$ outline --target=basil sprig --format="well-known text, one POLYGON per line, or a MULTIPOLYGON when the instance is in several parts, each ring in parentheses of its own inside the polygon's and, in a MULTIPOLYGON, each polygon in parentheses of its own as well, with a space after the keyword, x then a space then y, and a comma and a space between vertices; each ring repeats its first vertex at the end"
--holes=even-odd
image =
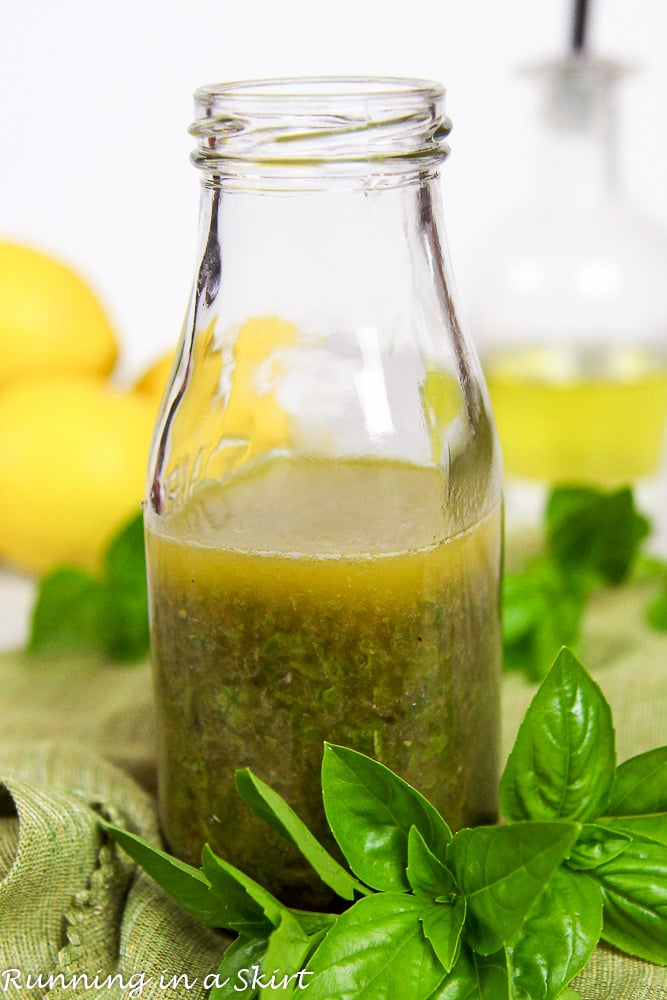
POLYGON ((123 848, 193 916, 238 935, 223 955, 211 1000, 235 996, 249 967, 259 968, 265 977, 250 998, 277 989, 287 997, 307 986, 309 1000, 380 1000, 389 996, 417 1000, 557 1000, 579 996, 569 984, 586 965, 600 939, 648 961, 667 966, 667 746, 617 764, 612 714, 602 691, 574 656, 563 648, 528 709, 501 780, 500 795, 505 824, 452 831, 424 796, 381 764, 349 748, 325 743, 321 781, 326 818, 349 867, 342 866, 322 847, 282 797, 247 769, 236 774, 238 793, 255 812, 299 848, 322 880, 350 906, 341 913, 317 913, 290 908, 205 846, 200 870, 178 861, 128 831, 104 824, 123 848))
POLYGON ((110 541, 104 553, 100 571, 94 574, 75 566, 61 566, 52 570, 40 580, 32 613, 27 650, 32 653, 49 654, 83 650, 97 652, 113 661, 136 661, 146 656, 149 649, 149 625, 143 515, 139 513, 123 526, 110 541))
POLYGON ((640 579, 664 586, 647 610, 647 622, 656 629, 667 630, 667 564, 646 554, 643 548, 652 528, 649 521, 636 507, 632 491, 629 487, 609 490, 577 485, 565 485, 551 489, 543 514, 544 544, 542 550, 505 576, 503 595, 503 645, 505 669, 523 672, 532 681, 540 681, 561 645, 576 646, 591 597, 602 589, 620 586, 640 579))

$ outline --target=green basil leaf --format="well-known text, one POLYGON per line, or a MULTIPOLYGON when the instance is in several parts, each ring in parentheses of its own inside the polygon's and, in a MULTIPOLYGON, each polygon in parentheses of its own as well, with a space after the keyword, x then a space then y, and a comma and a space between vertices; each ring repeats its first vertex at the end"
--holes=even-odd
POLYGON ((667 812, 667 747, 659 747, 626 760, 617 768, 612 798, 606 811, 606 815, 621 816, 667 812))
POLYGON ((405 997, 411 1000, 427 1000, 445 976, 445 972, 424 935, 419 919, 425 903, 404 893, 387 892, 362 898, 340 916, 311 959, 307 970, 315 974, 308 979, 308 1000, 375 1000, 405 997))
POLYGON ((543 603, 538 589, 534 586, 533 576, 529 571, 530 563, 523 570, 505 574, 503 585, 503 642, 510 644, 514 643, 530 634, 538 626, 543 610, 543 603))
POLYGON ((290 908, 290 912, 292 912, 299 922, 304 931, 309 935, 314 935, 323 930, 328 930, 337 920, 337 914, 323 913, 312 911, 306 911, 290 908))
POLYGON ((507 951, 502 949, 492 955, 487 956, 478 955, 473 952, 471 956, 480 997, 484 1000, 506 1000, 512 1000, 513 995, 507 951))
POLYGON ((524 994, 532 1000, 550 1000, 561 995, 573 978, 584 968, 598 943, 602 929, 602 894, 599 886, 586 876, 560 869, 556 872, 528 915, 517 943, 510 950, 514 986, 520 994, 524 994))
POLYGON ((450 972, 459 955, 462 932, 465 920, 467 905, 464 898, 460 897, 449 903, 434 903, 425 907, 420 916, 423 931, 424 935, 430 943, 438 959, 446 972, 450 972))
POLYGON ((611 491, 575 486, 565 486, 554 489, 549 496, 545 513, 548 546, 559 565, 567 572, 584 569, 593 570, 606 584, 617 585, 628 576, 642 540, 649 534, 650 526, 646 518, 637 511, 631 489, 626 487, 611 491))
POLYGON ((260 990, 251 988, 253 967, 259 967, 268 945, 268 937, 255 937, 249 938, 240 936, 228 947, 216 972, 214 980, 208 980, 212 988, 207 1000, 229 1000, 242 992, 245 1000, 255 1000, 260 990))
POLYGON ((611 797, 615 771, 615 738, 610 708, 599 687, 569 650, 562 649, 528 709, 509 757, 500 785, 501 807, 506 819, 514 821, 564 818, 583 821, 595 818, 604 811, 611 797))
POLYGON ((406 873, 408 862, 408 839, 410 828, 415 825, 435 856, 443 856, 452 834, 435 808, 416 790, 385 766, 356 751, 326 743, 322 766, 322 790, 325 813, 333 834, 352 870, 363 882, 375 889, 386 891, 402 891, 410 889, 406 873))
POLYGON ((292 996, 300 981, 306 986, 312 978, 304 976, 304 967, 309 956, 326 932, 320 932, 311 938, 303 930, 292 914, 283 912, 279 924, 270 936, 267 949, 261 963, 262 975, 265 982, 268 978, 271 984, 266 992, 280 991, 280 995, 286 997, 292 996))
POLYGON ((503 656, 505 670, 520 670, 532 681, 542 681, 559 649, 564 645, 573 645, 577 640, 589 590, 587 581, 572 575, 565 576, 548 556, 538 556, 526 563, 520 571, 506 574, 503 586, 503 656))
POLYGON ((491 955, 502 947, 514 944, 528 913, 572 847, 579 833, 579 826, 571 823, 534 823, 526 822, 506 826, 465 829, 455 834, 448 852, 448 860, 468 904, 466 923, 469 943, 481 955, 491 955))
POLYGON ((265 934, 279 925, 284 915, 289 914, 289 909, 265 889, 244 873, 214 853, 208 844, 205 844, 202 853, 202 872, 210 883, 211 891, 220 899, 226 902, 233 912, 234 918, 229 927, 249 936, 265 934))
POLYGON ((353 901, 356 892, 365 896, 370 891, 340 865, 318 841, 296 813, 279 794, 255 775, 250 768, 235 771, 236 786, 240 796, 247 805, 266 822, 297 847, 315 870, 324 883, 345 900, 353 901))
POLYGON ((101 825, 126 852, 187 912, 209 926, 231 929, 235 912, 222 900, 216 897, 207 878, 201 871, 156 848, 140 837, 100 819, 101 825))
POLYGON ((599 824, 584 824, 578 839, 574 846, 566 863, 569 868, 579 870, 589 870, 597 867, 616 857, 625 850, 632 838, 627 834, 599 824))
POLYGON ((414 826, 410 828, 408 839, 408 863, 406 871, 410 887, 415 894, 433 900, 456 892, 456 884, 451 873, 429 848, 419 830, 414 826))
POLYGON ((598 821, 598 825, 614 831, 621 835, 626 835, 632 839, 648 840, 667 847, 667 812, 641 816, 604 817, 598 821))
POLYGON ((667 852, 663 845, 639 840, 630 843, 623 853, 606 864, 591 871, 589 876, 599 881, 603 894, 604 910, 603 939, 623 951, 659 965, 667 965, 667 852))
POLYGON ((123 527, 111 541, 105 553, 103 570, 100 579, 76 568, 60 567, 45 576, 40 583, 32 617, 28 649, 35 652, 58 652, 82 649, 98 649, 114 659, 129 660, 145 656, 149 648, 149 633, 143 527, 143 518, 140 514, 123 527))
POLYGON ((634 584, 639 584, 660 582, 667 583, 667 562, 652 554, 648 554, 642 550, 633 566, 631 581, 634 584))
POLYGON ((104 593, 104 608, 100 623, 100 637, 106 651, 112 658, 120 660, 132 660, 145 656, 149 650, 149 624, 143 516, 141 512, 133 518, 114 536, 105 553, 103 573, 104 593))
POLYGON ((491 956, 483 956, 475 954, 463 943, 458 961, 451 972, 429 1000, 514 1000, 507 953, 503 950, 491 956))
POLYGON ((104 576, 107 582, 139 589, 140 585, 146 586, 146 569, 143 513, 139 511, 136 515, 129 519, 112 538, 104 554, 103 565, 104 576))
POLYGON ((80 569, 65 567, 53 570, 42 578, 38 585, 36 601, 32 613, 30 632, 27 648, 30 652, 53 653, 83 649, 93 649, 99 646, 100 619, 103 612, 104 590, 100 583, 88 573, 80 569))
POLYGON ((646 616, 648 623, 655 629, 659 631, 667 631, 667 586, 651 603, 647 609, 646 616))

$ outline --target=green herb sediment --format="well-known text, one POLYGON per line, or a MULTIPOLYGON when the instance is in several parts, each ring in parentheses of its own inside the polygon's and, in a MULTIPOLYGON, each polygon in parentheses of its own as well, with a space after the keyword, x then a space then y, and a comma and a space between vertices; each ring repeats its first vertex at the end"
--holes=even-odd
POLYGON ((499 534, 496 516, 468 534, 424 551, 384 555, 382 559, 347 557, 329 560, 269 556, 197 547, 148 533, 152 569, 153 651, 162 771, 168 778, 161 811, 167 840, 174 851, 194 863, 205 841, 277 892, 311 882, 316 892, 319 886, 295 848, 251 814, 238 799, 231 776, 236 766, 248 767, 283 794, 331 850, 335 850, 321 805, 311 794, 319 776, 322 742, 329 737, 382 761, 422 787, 440 808, 447 805, 454 826, 490 820, 497 812, 499 637, 498 600, 499 534))
MULTIPOLYGON (((220 971, 231 974, 248 955, 268 973, 277 966, 289 973, 307 969, 309 997, 319 999, 403 997, 407 1000, 556 1000, 577 995, 569 985, 586 964, 600 939, 654 963, 667 966, 667 748, 658 748, 616 766, 614 724, 604 694, 573 655, 564 648, 558 656, 526 714, 501 781, 500 792, 505 824, 452 831, 434 807, 414 788, 370 757, 342 746, 326 744, 321 769, 322 795, 327 822, 344 862, 334 859, 277 793, 246 769, 237 775, 238 790, 245 803, 307 856, 314 870, 349 907, 342 913, 306 913, 286 905, 206 847, 199 870, 175 861, 126 831, 107 827, 124 848, 192 914, 239 935, 222 957, 220 971)), ((234 994, 213 990, 211 1000, 234 994)))

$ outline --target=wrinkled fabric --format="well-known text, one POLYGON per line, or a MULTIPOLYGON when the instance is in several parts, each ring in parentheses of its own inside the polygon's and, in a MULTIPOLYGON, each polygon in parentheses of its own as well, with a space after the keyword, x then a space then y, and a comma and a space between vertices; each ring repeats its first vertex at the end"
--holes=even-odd
POLYGON ((78 745, 62 743, 22 744, 1 753, 0 772, 0 996, 23 998, 132 1000, 185 995, 166 984, 184 974, 197 983, 186 995, 199 1000, 207 995, 202 982, 218 965, 228 940, 188 917, 109 840, 98 823, 100 815, 128 826, 152 842, 160 843, 153 801, 129 776, 78 745), (111 976, 112 989, 104 982, 111 976))

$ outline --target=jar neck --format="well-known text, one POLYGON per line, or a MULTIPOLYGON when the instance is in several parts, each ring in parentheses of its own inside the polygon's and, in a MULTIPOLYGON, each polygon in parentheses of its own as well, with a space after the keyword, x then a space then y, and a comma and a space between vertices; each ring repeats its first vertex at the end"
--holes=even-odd
MULTIPOLYGON (((463 402, 471 426, 483 423, 485 401, 481 393, 478 361, 460 326, 452 293, 453 286, 442 214, 441 190, 437 175, 427 173, 417 182, 371 191, 347 187, 287 194, 283 191, 263 194, 204 186, 201 205, 201 253, 193 301, 192 332, 234 327, 250 316, 275 316, 297 324, 307 343, 337 341, 340 332, 355 330, 368 373, 374 372, 379 355, 405 352, 422 357, 436 368, 453 370, 464 389, 463 402)), ((405 371, 408 382, 415 372, 405 371)))
POLYGON ((621 196, 618 166, 617 143, 618 136, 617 85, 625 70, 611 62, 596 61, 583 56, 541 66, 536 71, 542 85, 536 140, 536 163, 539 187, 543 195, 551 201, 572 203, 585 207, 616 200, 621 196))
MULTIPOLYGON (((318 315, 339 316, 342 303, 362 321, 365 315, 371 323, 383 302, 382 314, 394 303, 396 311, 403 312, 414 293, 414 282, 433 252, 428 247, 440 212, 439 175, 429 172, 410 182, 370 190, 366 185, 333 185, 323 189, 258 191, 208 184, 203 185, 200 216, 202 253, 197 296, 201 308, 213 315, 222 305, 226 314, 242 314, 249 303, 257 314, 290 314, 295 304, 307 300, 317 304, 318 315), (424 228, 424 206, 428 206, 431 233, 424 228)), ((436 232, 443 253, 443 234, 436 232)), ((207 325, 204 314, 197 325, 207 325)))
POLYGON ((190 130, 198 142, 192 160, 203 172, 203 184, 228 190, 267 192, 300 192, 340 188, 375 189, 412 183, 428 172, 435 172, 449 151, 445 141, 451 126, 444 114, 444 91, 440 84, 422 80, 359 78, 299 78, 282 80, 263 80, 210 86, 199 89, 195 96, 196 119, 190 130))

